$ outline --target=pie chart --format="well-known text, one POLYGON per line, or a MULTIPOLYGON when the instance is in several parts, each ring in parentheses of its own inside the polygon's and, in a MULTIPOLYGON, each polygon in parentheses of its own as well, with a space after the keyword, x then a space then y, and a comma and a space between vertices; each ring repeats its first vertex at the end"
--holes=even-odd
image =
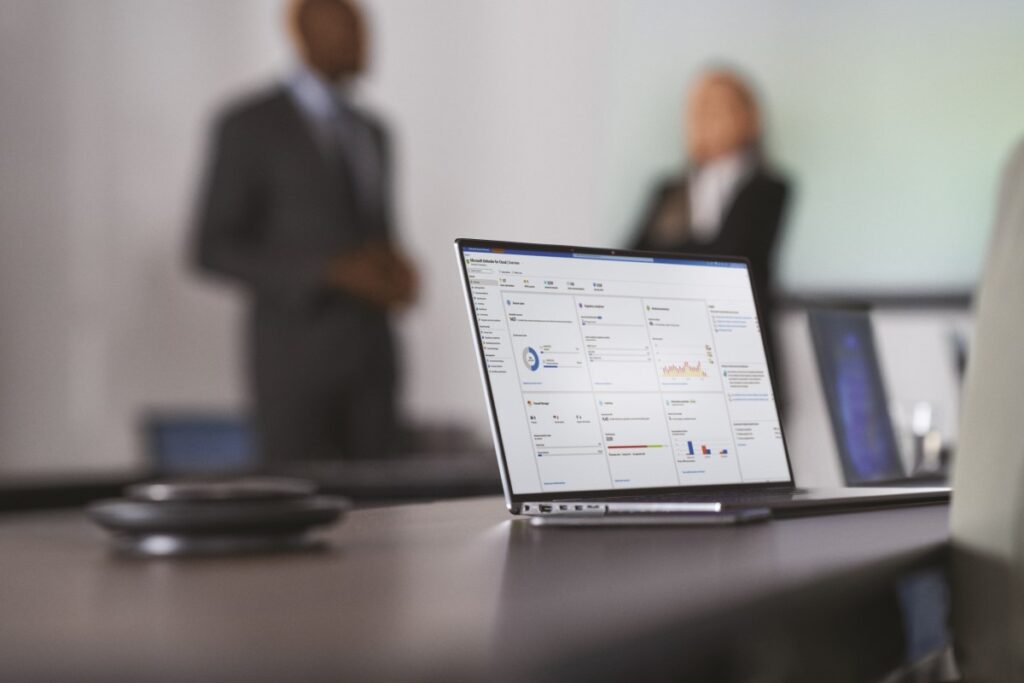
POLYGON ((523 351, 522 358, 524 365, 532 372, 536 372, 540 366, 540 359, 539 355, 535 349, 531 347, 526 347, 523 351))

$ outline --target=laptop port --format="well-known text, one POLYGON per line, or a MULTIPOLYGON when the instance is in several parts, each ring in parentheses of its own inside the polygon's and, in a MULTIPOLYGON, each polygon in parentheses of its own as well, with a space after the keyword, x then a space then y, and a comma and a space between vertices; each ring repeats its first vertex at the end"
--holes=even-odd
POLYGON ((575 505, 574 508, 577 511, 581 511, 583 510, 583 506, 581 505, 575 505))
POLYGON ((551 505, 547 505, 541 504, 539 508, 541 512, 550 512, 552 511, 552 507, 551 505))

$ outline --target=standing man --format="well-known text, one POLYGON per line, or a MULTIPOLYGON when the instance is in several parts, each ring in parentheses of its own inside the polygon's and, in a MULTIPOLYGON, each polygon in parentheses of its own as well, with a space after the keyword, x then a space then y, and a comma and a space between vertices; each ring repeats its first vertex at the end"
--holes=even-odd
POLYGON ((261 457, 268 466, 298 460, 377 457, 391 451, 395 422, 396 355, 388 314, 412 302, 415 286, 413 269, 396 249, 391 210, 388 136, 381 123, 352 104, 347 90, 365 68, 366 31, 361 13, 350 0, 295 0, 288 10, 300 65, 285 83, 230 105, 217 121, 197 226, 196 257, 200 269, 239 282, 250 297, 248 364, 261 457))

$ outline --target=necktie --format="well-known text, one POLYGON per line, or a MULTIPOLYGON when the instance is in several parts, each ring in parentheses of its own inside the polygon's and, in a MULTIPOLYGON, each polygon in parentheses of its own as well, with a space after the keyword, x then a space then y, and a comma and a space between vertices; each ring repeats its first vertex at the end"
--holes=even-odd
MULTIPOLYGON (((364 212, 365 192, 359 181, 357 161, 360 150, 354 135, 353 122, 350 115, 339 105, 335 109, 324 130, 328 163, 337 176, 339 191, 343 204, 352 207, 354 213, 361 219, 364 212)), ((357 223, 362 227, 363 219, 357 223)))

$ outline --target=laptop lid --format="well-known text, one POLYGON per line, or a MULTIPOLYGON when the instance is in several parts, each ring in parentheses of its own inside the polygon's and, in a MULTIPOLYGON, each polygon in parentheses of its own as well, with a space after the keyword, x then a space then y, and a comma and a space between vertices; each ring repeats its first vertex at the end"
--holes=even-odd
POLYGON ((821 309, 809 311, 809 321, 819 372, 846 484, 859 485, 896 481, 905 478, 900 452, 888 410, 888 401, 877 355, 871 321, 867 310, 836 310, 821 309))
POLYGON ((741 259, 459 239, 456 248, 508 506, 519 502, 712 489, 793 485, 792 473, 775 398, 747 262, 741 259))

